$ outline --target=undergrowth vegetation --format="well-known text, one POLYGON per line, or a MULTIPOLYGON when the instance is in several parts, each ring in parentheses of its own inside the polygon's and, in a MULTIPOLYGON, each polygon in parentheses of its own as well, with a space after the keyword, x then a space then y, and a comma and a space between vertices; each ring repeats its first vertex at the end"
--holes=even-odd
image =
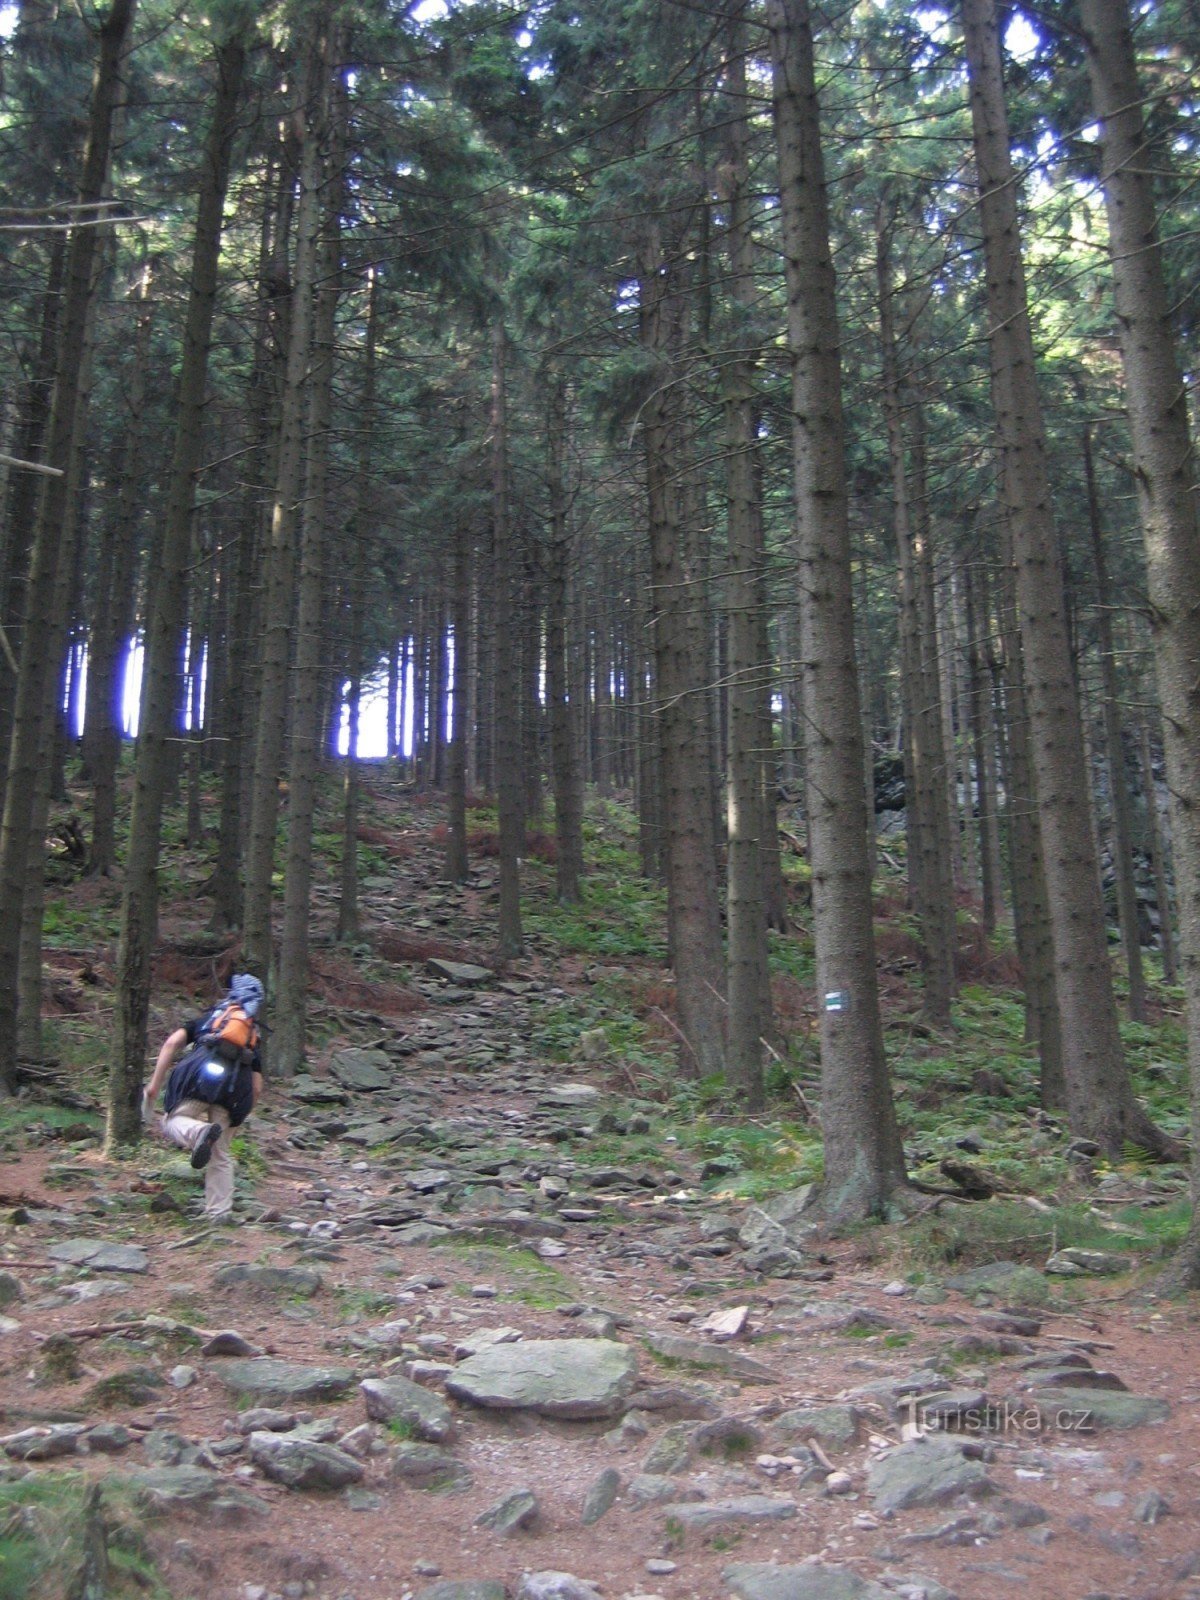
POLYGON ((92 1486, 82 1473, 47 1472, 0 1484, 0 1600, 46 1600, 64 1593, 107 1596, 109 1600, 126 1600, 135 1595, 147 1600, 167 1600, 169 1591, 158 1576, 145 1539, 130 1506, 127 1491, 117 1481, 92 1486))

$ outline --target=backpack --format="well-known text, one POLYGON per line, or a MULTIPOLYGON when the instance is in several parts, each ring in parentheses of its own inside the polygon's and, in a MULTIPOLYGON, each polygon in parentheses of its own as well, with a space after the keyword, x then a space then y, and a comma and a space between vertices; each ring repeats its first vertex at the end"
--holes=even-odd
POLYGON ((259 1045, 259 1028, 241 1004, 231 1000, 226 1002, 214 1011, 199 1034, 196 1042, 230 1061, 247 1061, 259 1045))

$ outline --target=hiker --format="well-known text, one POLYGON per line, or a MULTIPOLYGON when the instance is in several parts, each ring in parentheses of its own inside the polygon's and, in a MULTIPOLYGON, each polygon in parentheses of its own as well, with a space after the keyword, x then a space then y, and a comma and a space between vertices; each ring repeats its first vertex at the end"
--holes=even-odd
POLYGON ((191 1167, 205 1171, 204 1215, 211 1219, 227 1219, 232 1213, 235 1165, 230 1152, 231 1131, 245 1121, 260 1097, 263 1082, 258 1017, 264 998, 263 984, 249 973, 232 976, 227 997, 219 1006, 175 1029, 162 1044, 151 1078, 143 1093, 143 1120, 149 1124, 160 1091, 166 1082, 161 1132, 168 1140, 191 1152, 191 1167), (184 1046, 192 1047, 176 1061, 184 1046))

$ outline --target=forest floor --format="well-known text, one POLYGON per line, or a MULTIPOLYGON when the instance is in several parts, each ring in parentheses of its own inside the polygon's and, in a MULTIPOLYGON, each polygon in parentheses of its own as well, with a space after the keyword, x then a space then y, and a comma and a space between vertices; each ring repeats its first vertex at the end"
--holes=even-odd
MULTIPOLYGON (((1200 1324, 1197 1304, 1154 1295, 1154 1265, 1183 1227, 1182 1174, 1140 1160, 1099 1168, 1036 1108, 1009 967, 972 971, 955 1039, 921 1029, 897 913, 883 904, 888 1028, 911 1161, 931 1177, 944 1156, 981 1164, 1012 1191, 982 1203, 938 1202, 910 1222, 825 1238, 800 1215, 794 1191, 819 1172, 802 956, 778 947, 780 1006, 790 1028, 770 1117, 735 1118, 714 1086, 673 1083, 658 907, 633 887, 615 807, 593 819, 590 918, 553 909, 547 871, 530 862, 530 954, 502 969, 488 960, 496 864, 484 855, 461 890, 441 882, 437 818, 381 781, 365 829, 364 942, 348 952, 325 940, 333 893, 318 890, 310 1072, 270 1096, 241 1138, 237 1226, 208 1229, 194 1214, 200 1180, 180 1157, 150 1140, 128 1164, 103 1160, 91 1108, 111 1017, 115 885, 66 884, 49 921, 50 1030, 75 1107, 29 1098, 0 1118, 0 1598, 141 1593, 232 1600, 419 1596, 434 1600, 619 1600, 886 1600, 1200 1597, 1200 1324)), ((213 997, 218 948, 201 931, 207 904, 183 896, 164 919, 158 1019, 162 1033, 213 997)), ((1162 1018, 1127 1037, 1140 1088, 1166 1122, 1183 1116, 1179 1029, 1161 989, 1162 1018)))

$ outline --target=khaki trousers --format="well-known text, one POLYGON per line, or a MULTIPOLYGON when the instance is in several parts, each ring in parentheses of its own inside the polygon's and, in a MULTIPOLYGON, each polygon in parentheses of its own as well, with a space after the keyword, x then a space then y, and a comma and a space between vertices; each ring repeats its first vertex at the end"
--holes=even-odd
POLYGON ((230 1121, 228 1111, 223 1107, 196 1100, 183 1100, 163 1122, 163 1135, 182 1148, 192 1150, 211 1123, 222 1127, 221 1136, 212 1148, 209 1162, 205 1170, 205 1199, 204 1214, 209 1217, 223 1217, 232 1210, 236 1165, 230 1153, 230 1121))

